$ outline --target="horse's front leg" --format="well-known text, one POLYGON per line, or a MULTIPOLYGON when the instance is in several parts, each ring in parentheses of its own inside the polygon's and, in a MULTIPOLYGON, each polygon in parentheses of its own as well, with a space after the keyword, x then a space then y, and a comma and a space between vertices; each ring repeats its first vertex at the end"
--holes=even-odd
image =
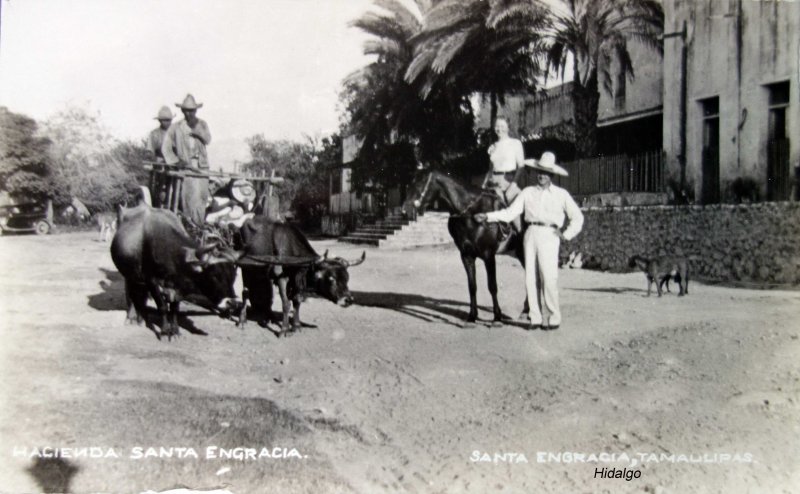
MULTIPOLYGON (((524 230, 517 235, 517 240, 515 246, 515 256, 519 261, 524 269, 525 265, 524 245, 522 240, 524 236, 524 230)), ((529 318, 530 308, 528 300, 527 293, 524 296, 523 308, 522 311, 518 317, 518 319, 527 321, 529 318)))
POLYGON ((474 323, 477 319, 477 308, 476 293, 477 289, 476 282, 475 257, 466 255, 462 253, 461 257, 467 274, 470 299, 470 309, 467 322, 474 323))
POLYGON ((497 296, 496 263, 495 255, 489 255, 484 260, 484 262, 487 274, 488 287, 492 298, 494 319, 493 317, 493 322, 501 322, 503 317, 499 304, 497 296))

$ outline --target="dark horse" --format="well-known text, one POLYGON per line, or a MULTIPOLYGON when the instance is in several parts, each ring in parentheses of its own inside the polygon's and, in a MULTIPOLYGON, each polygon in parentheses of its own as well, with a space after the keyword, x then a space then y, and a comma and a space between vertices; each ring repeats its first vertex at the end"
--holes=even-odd
MULTIPOLYGON (((475 213, 495 211, 504 207, 503 201, 494 192, 467 186, 441 172, 428 172, 418 179, 409 190, 407 198, 403 205, 404 215, 414 211, 422 212, 436 199, 444 203, 451 216, 448 221, 448 229, 460 253, 467 275, 470 298, 470 309, 467 322, 472 323, 477 320, 476 283, 475 259, 479 258, 483 260, 486 268, 489 290, 492 295, 494 322, 501 323, 504 318, 497 299, 496 263, 495 258, 500 247, 504 247, 502 253, 515 256, 524 266, 524 253, 521 240, 522 235, 512 232, 505 243, 500 223, 479 223, 472 218, 475 213)), ((528 313, 528 302, 526 297, 523 312, 528 313)))

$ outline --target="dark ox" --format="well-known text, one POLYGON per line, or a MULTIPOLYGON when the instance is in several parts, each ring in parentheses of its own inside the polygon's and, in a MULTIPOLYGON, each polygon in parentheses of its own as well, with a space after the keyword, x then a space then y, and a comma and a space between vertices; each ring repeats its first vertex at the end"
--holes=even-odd
POLYGON ((188 235, 177 216, 166 210, 150 208, 147 204, 141 203, 134 208, 118 211, 118 228, 111 245, 111 254, 114 264, 125 279, 127 310, 126 323, 143 323, 148 294, 154 299, 161 317, 161 333, 169 337, 177 335, 179 331, 177 322, 179 302, 185 298, 224 315, 242 303, 235 296, 233 285, 236 274, 236 254, 233 250, 220 251, 215 244, 201 246, 188 235))
POLYGON ((244 286, 247 290, 253 311, 263 314, 266 319, 270 319, 273 294, 272 283, 278 286, 282 304, 283 315, 280 335, 290 331, 298 331, 300 326, 300 305, 304 292, 309 292, 329 300, 345 308, 354 302, 348 287, 349 275, 346 268, 362 263, 365 258, 365 251, 359 260, 350 262, 340 258, 327 259, 327 251, 322 258, 317 254, 304 235, 295 227, 287 224, 271 222, 265 217, 256 217, 245 222, 240 230, 243 252, 240 262, 244 286), (295 310, 290 329, 289 323, 290 301, 295 310), (261 265, 254 264, 248 260, 259 260, 261 265))

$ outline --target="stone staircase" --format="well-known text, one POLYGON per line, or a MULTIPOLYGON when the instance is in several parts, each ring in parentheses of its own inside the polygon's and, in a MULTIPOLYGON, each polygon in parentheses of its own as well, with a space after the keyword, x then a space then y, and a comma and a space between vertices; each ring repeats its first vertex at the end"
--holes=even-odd
POLYGON ((390 248, 407 248, 421 246, 441 245, 451 243, 452 240, 447 229, 448 213, 429 212, 424 215, 418 217, 416 221, 409 221, 400 214, 391 214, 384 219, 371 224, 360 227, 346 236, 339 238, 339 241, 344 242, 390 248))

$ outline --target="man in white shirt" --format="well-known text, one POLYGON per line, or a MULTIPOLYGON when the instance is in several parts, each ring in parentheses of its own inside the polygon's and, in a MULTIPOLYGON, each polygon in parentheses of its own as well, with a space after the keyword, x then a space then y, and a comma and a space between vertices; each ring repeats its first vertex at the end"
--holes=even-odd
POLYGON ((524 245, 527 293, 530 310, 531 329, 557 329, 561 323, 557 284, 558 274, 558 257, 560 240, 569 241, 579 233, 583 225, 583 215, 575 201, 566 190, 552 184, 552 177, 556 175, 567 176, 566 170, 556 164, 555 154, 546 151, 539 160, 525 160, 525 165, 538 170, 538 185, 525 188, 506 209, 488 213, 479 213, 474 216, 477 221, 503 221, 508 222, 522 215, 528 227, 524 237, 524 245), (541 302, 549 314, 549 320, 543 320, 541 302), (565 217, 569 219, 567 227, 562 233, 565 217), (537 269, 541 284, 537 284, 537 269))

